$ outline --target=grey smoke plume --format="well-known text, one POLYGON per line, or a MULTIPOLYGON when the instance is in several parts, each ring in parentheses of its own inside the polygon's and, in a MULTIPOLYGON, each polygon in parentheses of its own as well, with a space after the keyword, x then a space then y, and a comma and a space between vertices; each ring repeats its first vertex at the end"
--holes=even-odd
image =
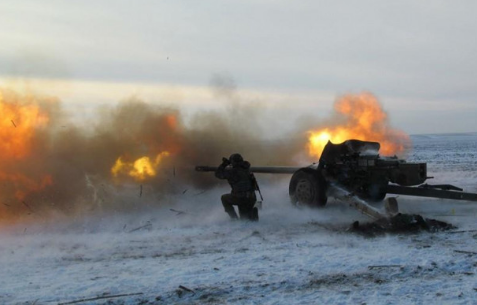
MULTIPOLYGON (((223 111, 206 111, 196 113, 188 122, 184 122, 180 109, 152 105, 136 98, 126 100, 114 107, 104 107, 98 110, 98 115, 86 126, 75 126, 69 123, 58 99, 23 95, 3 89, 1 105, 15 108, 36 105, 49 119, 46 125, 33 128, 32 137, 27 140, 30 150, 28 154, 19 158, 11 158, 1 155, 0 176, 3 187, 1 195, 0 221, 4 222, 29 214, 45 213, 52 210, 64 214, 75 214, 78 210, 101 209, 124 209, 118 205, 118 194, 127 189, 134 189, 136 197, 153 193, 156 199, 175 192, 182 192, 187 186, 202 189, 213 187, 217 182, 213 175, 195 172, 195 165, 218 165, 223 157, 238 152, 254 165, 291 165, 293 156, 301 152, 307 139, 301 131, 292 143, 271 141, 261 132, 257 108, 243 104, 235 97, 233 89, 222 87, 216 90, 217 97, 231 104, 223 111), (129 176, 127 168, 115 177, 111 172, 119 157, 123 162, 132 164, 136 160, 146 156, 152 160, 162 152, 167 152, 155 169, 157 174, 140 181, 129 176)), ((15 127, 9 125, 9 131, 2 141, 14 141, 15 127)), ((27 124, 18 116, 16 124, 27 124)))

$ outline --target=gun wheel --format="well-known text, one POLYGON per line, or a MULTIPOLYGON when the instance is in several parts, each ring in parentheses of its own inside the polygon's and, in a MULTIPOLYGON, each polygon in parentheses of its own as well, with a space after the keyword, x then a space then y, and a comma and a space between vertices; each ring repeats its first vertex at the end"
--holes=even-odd
POLYGON ((326 182, 323 176, 317 171, 312 169, 308 169, 301 169, 294 173, 290 181, 289 189, 289 193, 292 204, 296 206, 305 206, 316 207, 325 206, 327 201, 326 190, 326 182))

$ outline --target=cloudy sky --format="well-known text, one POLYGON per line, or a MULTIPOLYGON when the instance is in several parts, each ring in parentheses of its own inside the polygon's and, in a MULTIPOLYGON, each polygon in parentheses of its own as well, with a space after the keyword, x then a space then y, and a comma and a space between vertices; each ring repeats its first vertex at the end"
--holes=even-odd
POLYGON ((240 99, 265 105, 269 116, 292 122, 301 116, 325 117, 331 110, 334 100, 342 94, 369 91, 377 96, 390 116, 392 125, 409 133, 477 132, 477 2, 471 0, 453 1, 385 1, 373 0, 351 1, 210 0, 194 1, 176 0, 50 1, 1 0, 0 5, 0 86, 8 87, 23 79, 42 88, 44 93, 58 96, 67 105, 85 105, 108 103, 136 95, 146 100, 180 105, 190 110, 213 108, 224 102, 210 88, 218 85, 233 88, 240 99))

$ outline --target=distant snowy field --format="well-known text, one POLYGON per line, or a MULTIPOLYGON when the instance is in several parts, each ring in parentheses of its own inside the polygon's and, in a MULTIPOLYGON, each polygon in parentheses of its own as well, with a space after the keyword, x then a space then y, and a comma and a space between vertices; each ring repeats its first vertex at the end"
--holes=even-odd
MULTIPOLYGON (((0 304, 56 304, 84 300, 80 304, 379 304, 477 304, 477 203, 403 197, 398 198, 401 211, 450 222, 459 228, 454 232, 426 233, 408 235, 390 235, 368 239, 345 231, 354 220, 367 221, 366 217, 343 204, 331 201, 324 210, 295 209, 288 204, 287 192, 288 176, 264 186, 264 206, 259 223, 230 222, 220 204, 220 194, 228 191, 228 185, 197 195, 190 192, 170 199, 171 204, 141 214, 113 215, 104 218, 63 221, 54 225, 18 226, 9 228, 0 233, 0 304), (187 212, 179 215, 170 208, 187 212), (85 301, 97 297, 104 298, 85 301)), ((477 134, 444 136, 417 136, 413 138, 415 150, 406 157, 410 161, 427 161, 429 175, 437 177, 431 183, 452 183, 470 192, 477 192, 477 134)))

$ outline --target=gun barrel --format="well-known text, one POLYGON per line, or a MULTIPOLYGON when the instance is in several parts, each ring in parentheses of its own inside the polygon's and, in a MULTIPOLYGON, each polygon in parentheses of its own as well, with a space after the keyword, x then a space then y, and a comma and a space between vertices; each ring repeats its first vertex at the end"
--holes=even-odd
MULTIPOLYGON (((302 167, 293 167, 277 166, 275 167, 252 167, 251 166, 250 171, 254 173, 279 174, 292 174, 302 167)), ((206 166, 196 166, 196 171, 203 172, 214 172, 216 171, 218 167, 206 166)))

